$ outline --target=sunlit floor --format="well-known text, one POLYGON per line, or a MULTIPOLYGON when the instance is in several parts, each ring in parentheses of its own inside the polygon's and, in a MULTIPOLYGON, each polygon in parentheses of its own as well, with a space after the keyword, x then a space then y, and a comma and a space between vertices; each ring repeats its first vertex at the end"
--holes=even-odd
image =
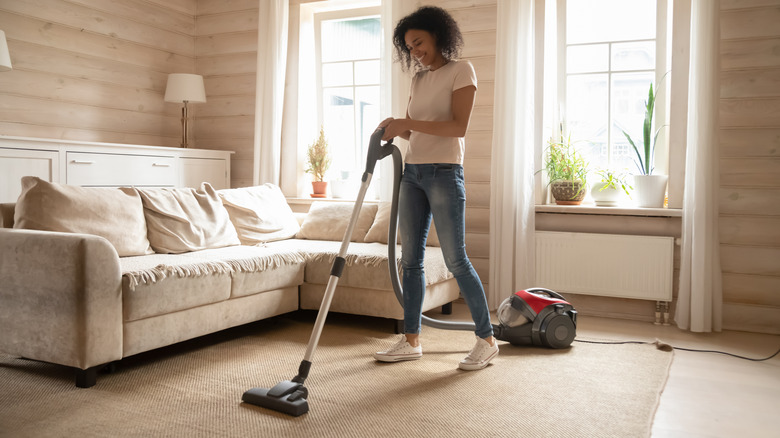
MULTIPOLYGON (((678 349, 675 353, 668 381, 655 417, 652 433, 654 437, 780 437, 780 355, 764 362, 754 362, 721 354, 683 351, 678 349)), ((588 339, 652 341, 658 339, 675 347, 705 350, 715 350, 753 358, 766 358, 780 349, 780 336, 730 331, 718 333, 700 334, 683 331, 673 326, 655 325, 647 322, 595 317, 579 316, 578 321, 577 338, 588 339)), ((470 318, 467 308, 461 301, 453 305, 453 314, 446 316, 434 311, 430 316, 443 319, 466 320, 470 318)))

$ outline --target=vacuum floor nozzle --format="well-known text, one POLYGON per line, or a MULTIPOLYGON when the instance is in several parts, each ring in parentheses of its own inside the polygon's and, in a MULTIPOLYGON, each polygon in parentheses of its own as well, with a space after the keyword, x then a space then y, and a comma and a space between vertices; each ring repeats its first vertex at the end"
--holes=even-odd
POLYGON ((308 396, 308 391, 302 384, 290 381, 284 381, 271 388, 253 388, 245 392, 242 397, 242 401, 257 406, 273 410, 296 417, 304 414, 309 411, 308 403, 305 397, 308 396))

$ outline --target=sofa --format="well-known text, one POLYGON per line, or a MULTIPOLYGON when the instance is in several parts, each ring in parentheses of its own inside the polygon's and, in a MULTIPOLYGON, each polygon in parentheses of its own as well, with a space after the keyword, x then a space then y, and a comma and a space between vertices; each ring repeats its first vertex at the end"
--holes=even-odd
MULTIPOLYGON (((98 371, 122 358, 233 327, 301 309, 318 309, 352 211, 352 202, 315 201, 304 215, 293 213, 278 187, 269 185, 216 191, 205 182, 200 189, 124 188, 90 188, 51 183, 32 177, 23 177, 23 190, 17 202, 0 206, 0 352, 74 368, 78 388, 95 386, 98 371)), ((387 234, 390 208, 388 204, 366 203, 362 209, 346 256, 346 265, 329 311, 400 320, 404 316, 390 284, 387 261, 387 234)), ((460 296, 456 281, 447 270, 433 230, 426 249, 427 292, 423 311, 447 305, 460 296)))

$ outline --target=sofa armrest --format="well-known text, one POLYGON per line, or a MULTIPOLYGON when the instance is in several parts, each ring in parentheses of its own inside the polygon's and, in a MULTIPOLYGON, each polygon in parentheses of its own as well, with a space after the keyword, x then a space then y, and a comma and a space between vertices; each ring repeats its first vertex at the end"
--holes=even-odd
POLYGON ((107 363, 122 358, 122 316, 121 273, 118 256, 112 245, 104 238, 91 235, 16 229, 0 229, 0 334, 0 350, 14 355, 84 369, 107 363))

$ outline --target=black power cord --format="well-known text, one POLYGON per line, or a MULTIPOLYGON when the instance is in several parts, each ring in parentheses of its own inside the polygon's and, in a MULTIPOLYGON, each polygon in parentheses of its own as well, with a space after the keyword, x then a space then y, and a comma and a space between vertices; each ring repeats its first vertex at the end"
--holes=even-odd
POLYGON ((692 352, 713 353, 721 354, 755 362, 766 361, 771 359, 780 354, 780 348, 773 354, 765 358, 751 358, 721 351, 713 350, 694 349, 679 347, 677 347, 657 341, 652 342, 640 341, 592 341, 576 339, 573 341, 577 342, 593 344, 604 344, 608 345, 625 344, 653 344, 657 345, 659 349, 666 351, 670 351, 673 349, 692 352))

